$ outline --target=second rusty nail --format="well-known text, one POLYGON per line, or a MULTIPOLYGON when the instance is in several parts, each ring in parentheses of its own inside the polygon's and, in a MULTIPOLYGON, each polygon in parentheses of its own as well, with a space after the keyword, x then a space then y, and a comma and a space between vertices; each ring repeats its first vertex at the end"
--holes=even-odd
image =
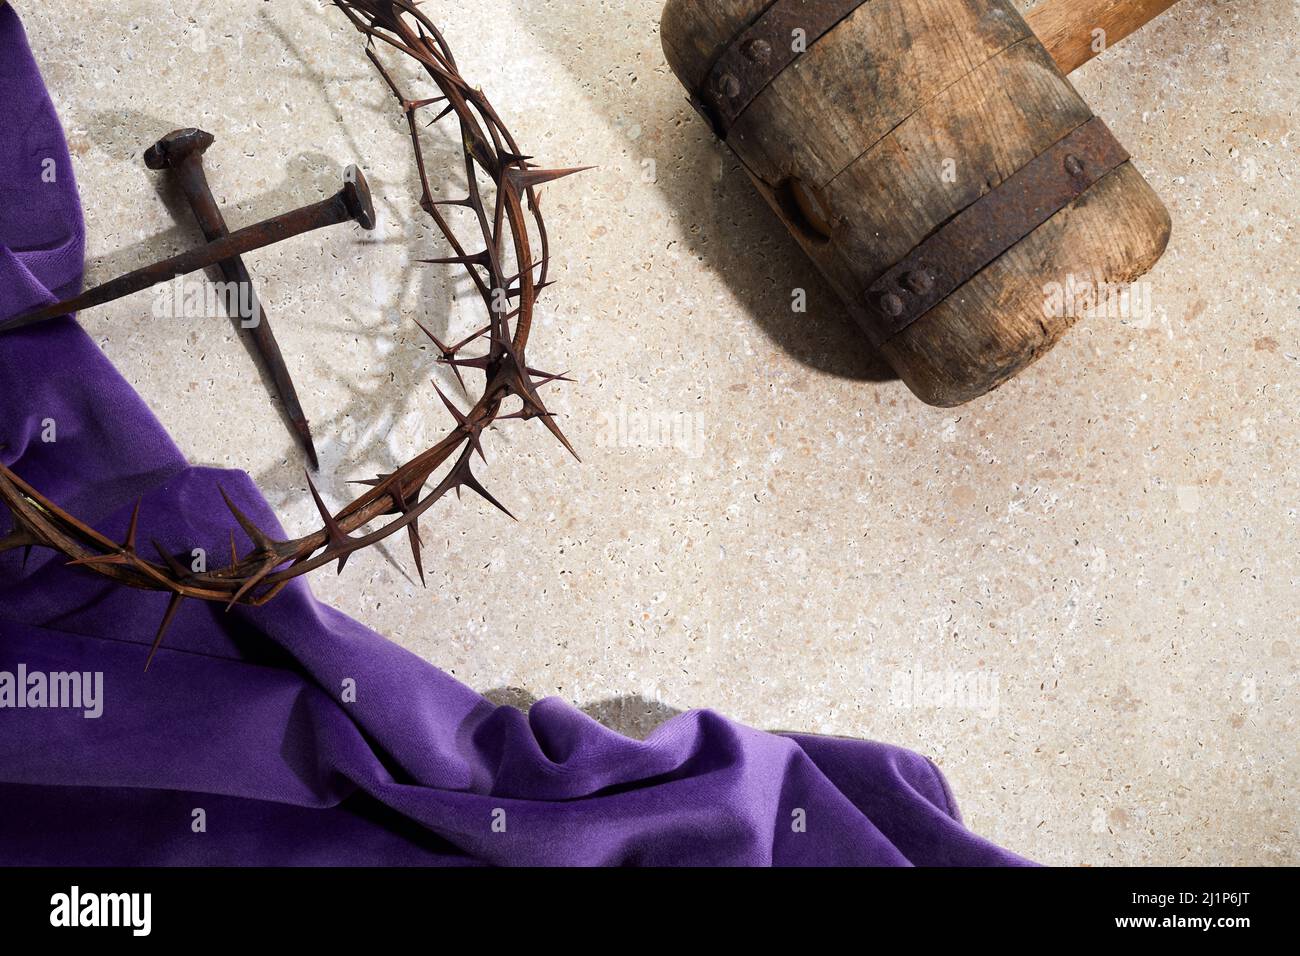
MULTIPOLYGON (((190 128, 169 133, 145 153, 145 164, 154 171, 169 171, 186 197, 206 239, 210 242, 229 236, 229 229, 209 185, 203 165, 203 156, 216 140, 212 135, 200 129, 190 128)), ((251 277, 242 257, 233 257, 218 264, 226 281, 241 291, 237 301, 241 326, 250 332, 257 350, 271 377, 289 418, 315 470, 319 470, 319 462, 308 422, 281 350, 252 283, 251 277), (249 314, 242 314, 246 306, 249 314)))

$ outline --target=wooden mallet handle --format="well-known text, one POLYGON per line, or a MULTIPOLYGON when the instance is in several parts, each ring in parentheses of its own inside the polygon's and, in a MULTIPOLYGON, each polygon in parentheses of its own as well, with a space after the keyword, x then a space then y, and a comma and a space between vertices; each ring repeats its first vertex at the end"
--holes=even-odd
POLYGON ((1178 0, 1046 0, 1027 13, 1027 21, 1064 74, 1068 75, 1109 47, 1123 40, 1172 6, 1178 0))

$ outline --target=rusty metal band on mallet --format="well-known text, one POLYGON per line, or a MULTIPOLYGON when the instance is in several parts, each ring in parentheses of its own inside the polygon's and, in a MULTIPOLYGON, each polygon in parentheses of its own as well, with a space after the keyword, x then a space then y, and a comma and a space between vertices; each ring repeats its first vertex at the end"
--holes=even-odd
POLYGON ((1093 117, 945 224, 866 290, 864 300, 868 335, 877 346, 907 328, 1131 157, 1100 118, 1093 117))
POLYGON ((724 50, 692 102, 711 124, 719 137, 725 140, 735 122, 761 93, 788 67, 819 40, 870 0, 776 0, 771 6, 724 50), (800 48, 796 50, 796 37, 800 48))

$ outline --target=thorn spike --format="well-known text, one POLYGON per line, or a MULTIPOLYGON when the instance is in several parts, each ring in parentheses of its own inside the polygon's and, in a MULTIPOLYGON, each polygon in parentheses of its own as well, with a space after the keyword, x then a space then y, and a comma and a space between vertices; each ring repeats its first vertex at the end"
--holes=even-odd
POLYGON ((191 571, 178 561, 174 555, 164 549, 158 541, 151 539, 152 546, 167 566, 172 573, 178 580, 188 577, 191 571))
POLYGON ((161 625, 158 631, 149 653, 144 669, 147 674, 155 655, 160 647, 165 636, 172 624, 184 600, 184 595, 179 592, 172 594, 161 625))
POLYGON ((419 263, 431 265, 444 265, 481 266, 485 268, 490 268, 492 263, 490 252, 486 250, 472 255, 446 257, 433 259, 416 259, 419 263))
POLYGON ((592 169, 593 167, 580 167, 548 170, 542 169, 521 169, 513 167, 506 171, 505 178, 515 189, 517 193, 521 194, 532 188, 552 182, 592 169))
POLYGON ((253 574, 233 596, 226 609, 227 613, 231 611, 250 593, 268 577, 277 565, 272 558, 267 560, 257 572, 253 574))
POLYGON ((236 506, 223 488, 218 488, 227 507, 255 546, 267 552, 274 550, 274 542, 236 506))
POLYGON ((140 513, 142 505, 142 498, 136 502, 130 522, 126 540, 122 547, 125 552, 130 553, 134 553, 140 513))
MULTIPOLYGON (((441 360, 451 360, 455 358, 459 348, 451 348, 444 343, 425 326, 415 319, 417 325, 433 343, 441 354, 441 360)), ((468 391, 462 375, 459 368, 452 366, 455 375, 463 391, 468 391)))
POLYGON ((423 586, 427 589, 427 582, 422 560, 422 544, 418 529, 418 521, 408 526, 408 536, 417 570, 423 586))
POLYGON ((465 467, 463 473, 458 480, 458 496, 460 486, 466 487, 473 491, 512 520, 518 520, 515 516, 489 492, 477 479, 469 468, 465 467))
POLYGON ((321 516, 331 544, 331 548, 345 549, 339 558, 338 572, 341 576, 351 554, 346 549, 351 545, 351 539, 343 530, 325 504, 311 478, 307 473, 307 481, 310 492, 321 516))

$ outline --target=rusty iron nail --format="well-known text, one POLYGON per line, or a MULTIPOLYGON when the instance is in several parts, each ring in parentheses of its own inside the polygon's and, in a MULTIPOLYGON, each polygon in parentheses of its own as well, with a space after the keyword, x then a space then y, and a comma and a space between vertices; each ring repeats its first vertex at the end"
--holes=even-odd
POLYGON ((194 250, 141 269, 105 283, 73 299, 45 307, 0 325, 1 334, 106 304, 166 282, 217 265, 223 261, 255 251, 303 234, 347 222, 356 222, 367 230, 374 230, 376 223, 373 201, 365 177, 355 165, 345 172, 343 188, 333 197, 243 229, 194 250))
POLYGON ((1066 171, 1073 177, 1080 177, 1085 174, 1086 169, 1082 161, 1076 156, 1072 154, 1066 157, 1064 162, 1066 171))
MULTIPOLYGON (((168 172, 184 194, 206 239, 210 242, 229 236, 228 226, 208 182, 204 168, 203 156, 216 140, 212 135, 202 130, 191 128, 171 132, 145 153, 145 163, 151 170, 168 172)), ((235 257, 219 263, 225 281, 242 291, 238 300, 240 313, 247 304, 249 315, 238 314, 241 327, 248 331, 314 470, 319 470, 319 461, 309 425, 283 355, 242 258, 235 257)))

